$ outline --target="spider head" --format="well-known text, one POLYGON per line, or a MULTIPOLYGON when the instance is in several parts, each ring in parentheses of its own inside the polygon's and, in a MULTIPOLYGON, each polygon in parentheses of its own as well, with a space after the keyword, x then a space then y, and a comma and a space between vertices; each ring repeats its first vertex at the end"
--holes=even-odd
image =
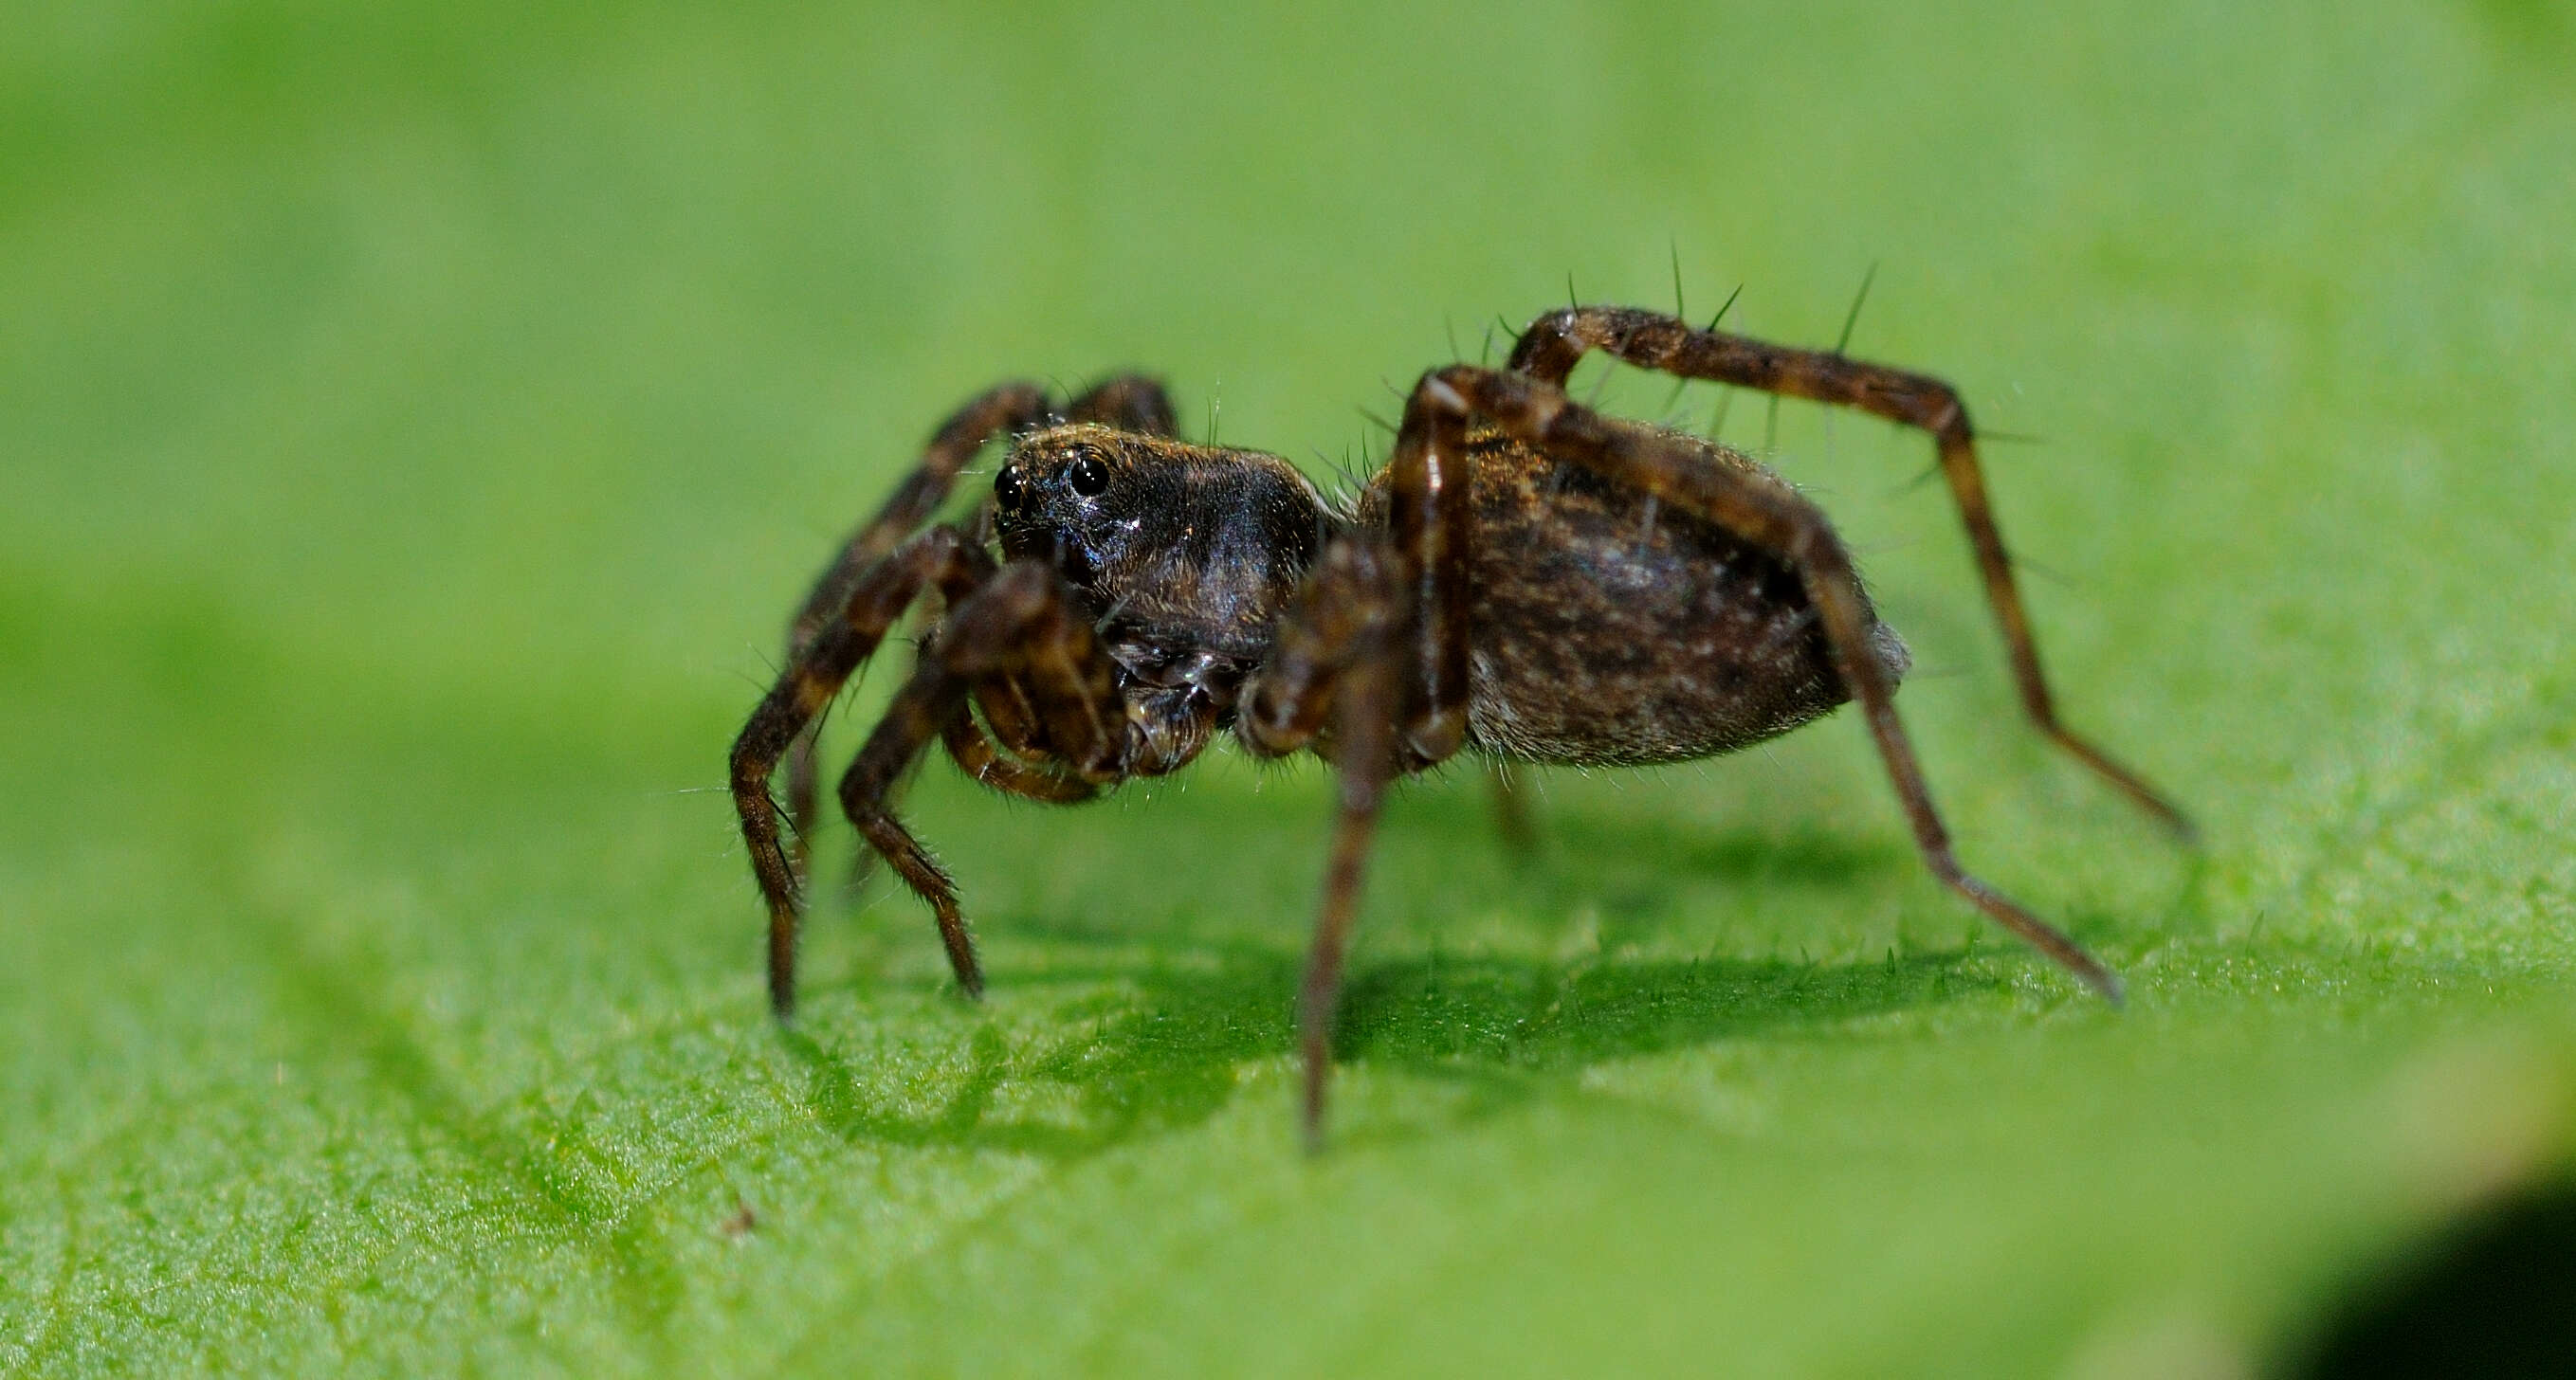
POLYGON ((994 479, 996 531, 1006 559, 1043 561, 1054 566, 1094 614, 1159 643, 1257 657, 1269 625, 1319 551, 1333 520, 1314 488, 1282 459, 1256 452, 1211 448, 1084 423, 1049 428, 1021 438, 994 479))
POLYGON ((1070 578, 1097 567, 1097 558, 1134 526, 1135 513, 1152 483, 1154 465, 1137 466, 1124 452, 1121 434, 1102 427, 1085 425, 1056 428, 1022 440, 994 477, 996 527, 1011 558, 1053 560, 1070 578))

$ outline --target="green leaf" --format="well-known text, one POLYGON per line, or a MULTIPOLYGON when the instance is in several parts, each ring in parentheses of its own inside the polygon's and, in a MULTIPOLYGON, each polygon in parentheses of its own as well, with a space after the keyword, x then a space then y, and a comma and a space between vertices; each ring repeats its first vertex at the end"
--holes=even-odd
MULTIPOLYGON (((16 1373, 2179 1373, 2293 1365, 2353 1290, 2457 1215, 2564 1171, 2576 1134, 2576 376, 2576 32, 2543 5, 2172 6, 2120 16, 1997 2, 1963 14, 1791 9, 925 12, 468 5, 379 13, 277 0, 141 11, 42 2, 0 26, 0 1368, 16 1373), (1193 425, 1330 472, 1382 455, 1386 391, 1562 299, 1666 303, 1675 262, 1695 311, 1743 285, 1729 328, 1824 344, 1879 264, 1850 349, 1952 378, 1990 430, 1989 475, 2066 713, 2192 805, 2208 843, 2180 851, 2024 727, 1923 438, 1791 403, 1771 453, 1842 521, 1919 666, 1900 701, 1968 863, 2112 960, 2133 996, 2115 1013, 1961 907, 1921 867, 1863 733, 1846 716, 1734 759, 1658 772, 1537 775, 1538 855, 1512 862, 1470 770, 1409 785, 1389 809, 1343 1011, 1330 1153, 1298 1152, 1289 1005, 1323 861, 1328 778, 1226 755, 1079 812, 1000 801, 931 766, 907 807, 963 883, 993 986, 980 1007, 954 998, 926 915, 879 879, 812 918, 801 1024, 766 1017, 759 922, 720 767, 803 584, 953 402, 995 378, 1165 368, 1193 425)), ((1705 426, 1719 395, 1616 373, 1605 406, 1705 426)), ((836 762, 885 694, 881 672, 835 718, 836 762)), ((1724 434, 1761 448, 1769 409, 1739 398, 1724 434)))

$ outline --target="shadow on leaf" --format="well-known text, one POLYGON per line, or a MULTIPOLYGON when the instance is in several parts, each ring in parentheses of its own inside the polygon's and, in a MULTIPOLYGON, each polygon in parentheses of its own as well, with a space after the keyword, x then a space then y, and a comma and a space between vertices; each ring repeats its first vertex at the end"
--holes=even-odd
MULTIPOLYGON (((973 1028, 962 1069, 898 1107, 876 1097, 843 1055, 800 1031, 782 1031, 781 1041, 808 1069, 810 1101, 822 1126, 849 1142, 989 1149, 1074 1161, 1129 1141, 1200 1124, 1232 1100, 1244 1066, 1289 1056, 1298 961, 1277 951, 1239 946, 1192 951, 1202 963, 1058 963, 1035 982, 997 978, 997 993, 1047 1000, 1048 989, 1064 991, 1048 1033, 1015 1046, 991 1020, 973 1028)), ((1786 960, 1584 961, 1442 956, 1394 960, 1360 969, 1344 995, 1336 1041, 1336 1060, 1472 1083, 1479 1115, 1540 1095, 1600 1063, 1738 1038, 1829 1028, 1885 1012, 1922 1009, 2002 986, 2006 978, 1963 952, 1833 966, 1786 960)))

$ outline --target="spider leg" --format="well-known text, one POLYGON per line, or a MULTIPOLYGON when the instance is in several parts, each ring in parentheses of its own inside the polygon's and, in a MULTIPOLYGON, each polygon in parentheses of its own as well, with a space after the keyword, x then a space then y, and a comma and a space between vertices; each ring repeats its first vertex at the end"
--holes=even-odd
MULTIPOLYGON (((942 423, 929 440, 917 465, 874 516, 851 533, 830 565, 818 577, 790 625, 786 650, 792 662, 849 601, 863 577, 931 516, 951 491, 957 474, 991 438, 1042 422, 1048 413, 1045 391, 1035 383, 1004 382, 970 399, 942 423)), ((791 861, 792 873, 801 880, 806 870, 807 839, 816 816, 818 779, 814 758, 819 719, 809 724, 789 748, 788 806, 796 830, 791 861)))
POLYGON ((749 719, 731 749, 728 774, 746 845, 769 913, 769 979, 773 1007, 782 1018, 792 1014, 794 1003, 794 951, 800 906, 800 875, 780 843, 776 810, 768 793, 768 782, 780 759, 813 723, 861 663, 873 654, 894 622, 926 587, 938 586, 953 604, 993 575, 993 559, 951 527, 934 527, 911 539, 862 575, 837 617, 807 640, 749 719))
POLYGON ((1640 368, 1858 409, 1927 432, 1936 440, 1940 464, 1968 533, 1991 605, 2002 630, 2024 711, 2042 734, 2187 840, 2195 829, 2181 809, 2142 777, 2061 723, 2039 659, 2030 623, 1987 492, 1967 409, 1954 388, 1937 379, 1828 352, 1780 346, 1729 333, 1694 328, 1679 318, 1648 310, 1606 307, 1567 307, 1543 315, 1520 337, 1509 369, 1560 390, 1583 353, 1597 348, 1640 368))
MULTIPOLYGON (((940 728, 940 738, 952 762, 977 782, 1002 793, 1052 804, 1079 804, 1097 798, 1097 786, 1017 759, 1000 751, 975 719, 971 707, 960 706, 940 728)), ((860 849, 853 858, 845 882, 846 893, 855 898, 864 886, 879 855, 872 849, 860 849)))
POLYGON ((1099 790, 1093 784, 1036 767, 1001 752, 974 718, 971 707, 962 706, 941 726, 940 738, 952 761, 975 781, 1003 793, 1055 804, 1082 803, 1096 798, 1099 790))
POLYGON ((1062 411, 1067 421, 1099 423, 1125 431, 1163 438, 1177 438, 1177 421, 1174 407, 1160 380, 1140 373, 1125 373, 1104 379, 1067 403, 1062 411))
POLYGON ((1407 596, 1400 559, 1385 547, 1365 540, 1344 540, 1328 548, 1280 621, 1270 665, 1248 686, 1238 727, 1248 748, 1275 757, 1315 743, 1335 761, 1339 783, 1335 832, 1298 1005, 1303 1071, 1302 1124, 1309 1149, 1320 1148, 1334 1017, 1346 954, 1385 784, 1410 758, 1397 740, 1407 596))
POLYGON ((1299 1009, 1305 1066, 1305 1124, 1310 1146, 1320 1141, 1334 1005, 1383 785, 1394 774, 1419 770, 1457 754, 1468 727, 1469 621, 1475 539, 1463 414, 1409 404, 1389 460, 1390 524, 1385 544, 1344 541, 1329 548, 1278 624, 1270 664, 1248 688, 1238 732, 1254 751, 1274 756, 1304 746, 1330 727, 1341 791, 1335 838, 1299 1009))
POLYGON ((1468 723, 1470 607, 1477 532, 1471 506, 1471 477, 1464 445, 1466 416, 1407 404, 1388 463, 1389 524, 1415 620, 1410 639, 1411 680, 1401 741, 1421 766, 1446 760, 1464 745, 1468 723))
MULTIPOLYGON (((1477 536, 1470 510, 1472 483, 1464 441, 1466 417, 1408 405, 1389 464, 1390 523, 1397 549, 1407 560, 1416 620, 1411 640, 1413 678, 1402 738, 1419 766, 1447 759, 1463 745, 1467 727, 1471 638, 1469 626, 1477 536)), ((1525 804, 1502 764, 1488 763, 1487 774, 1498 826, 1507 847, 1524 855, 1535 846, 1535 833, 1525 804)))
POLYGON ((1557 386, 1529 374, 1458 365, 1425 374, 1408 404, 1408 414, 1426 410, 1456 417, 1480 416, 1553 458, 1580 465, 1709 521, 1782 557, 1798 574, 1824 629, 1839 674, 1862 711, 1911 824, 1919 852, 1942 883, 2114 1002, 2122 991, 2117 977, 2063 933, 2037 918, 1961 867, 1893 702, 1894 680, 1872 645, 1868 607, 1849 554, 1823 513, 1788 485, 1758 473, 1712 461, 1691 438, 1606 418, 1570 401, 1557 386))
POLYGON ((1124 724, 1111 661, 1051 568, 1028 561, 1005 567, 964 598, 952 597, 952 614, 937 640, 930 645, 839 784, 843 810, 869 844, 932 909, 954 973, 968 996, 981 996, 983 977, 952 881, 890 810, 888 793, 926 746, 962 711, 977 683, 1002 676, 1026 685, 1051 736, 1088 775, 1113 779, 1122 754, 1124 724))
POLYGON ((1026 687, 1005 678, 978 683, 972 696, 993 736, 1015 757, 1045 769, 1055 769, 1060 765, 1052 752, 1047 750, 1038 718, 1038 711, 1026 687))

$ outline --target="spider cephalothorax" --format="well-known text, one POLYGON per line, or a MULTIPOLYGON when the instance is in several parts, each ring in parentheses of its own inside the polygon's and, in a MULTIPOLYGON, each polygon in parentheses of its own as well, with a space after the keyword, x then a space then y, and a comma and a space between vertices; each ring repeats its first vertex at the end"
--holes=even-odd
POLYGON ((1390 460, 1342 514, 1278 456, 1181 442, 1159 385, 1125 375, 1059 405, 1033 384, 1004 384, 971 401, 938 430, 920 467, 818 582, 791 628, 789 666, 733 745, 731 786, 770 917, 770 993, 781 1016, 792 1010, 802 856, 783 847, 767 781, 785 756, 800 839, 816 813, 812 732, 822 710, 918 596, 936 588, 946 611, 839 789, 843 808, 868 842, 933 909, 960 985, 975 994, 983 981, 952 883, 890 811, 889 788, 935 738, 970 775, 1004 793, 1069 804, 1125 779, 1177 771, 1228 729, 1254 755, 1318 751, 1342 772, 1338 826, 1300 1006, 1308 1133, 1320 1133, 1332 1007, 1383 784, 1470 750, 1490 760, 1625 765, 1704 758, 1787 731, 1850 700, 1859 702, 1929 867, 1946 885, 2108 997, 2118 980, 2082 948, 1960 868, 1892 702, 1908 654, 1876 614, 1833 527, 1807 499, 1749 458, 1711 441, 1597 414, 1561 391, 1580 354, 1597 348, 1636 366, 1862 409, 1930 432, 1968 528, 2029 715, 2046 735, 2178 830, 2183 816, 2141 779, 2059 725, 1984 487, 1964 406, 1937 380, 1827 353, 1778 347, 1644 311, 1593 307, 1549 312, 1524 332, 1505 370, 1455 364, 1424 375, 1410 396, 1390 460), (1010 437, 984 527, 923 526, 966 462, 992 437, 1010 437))

